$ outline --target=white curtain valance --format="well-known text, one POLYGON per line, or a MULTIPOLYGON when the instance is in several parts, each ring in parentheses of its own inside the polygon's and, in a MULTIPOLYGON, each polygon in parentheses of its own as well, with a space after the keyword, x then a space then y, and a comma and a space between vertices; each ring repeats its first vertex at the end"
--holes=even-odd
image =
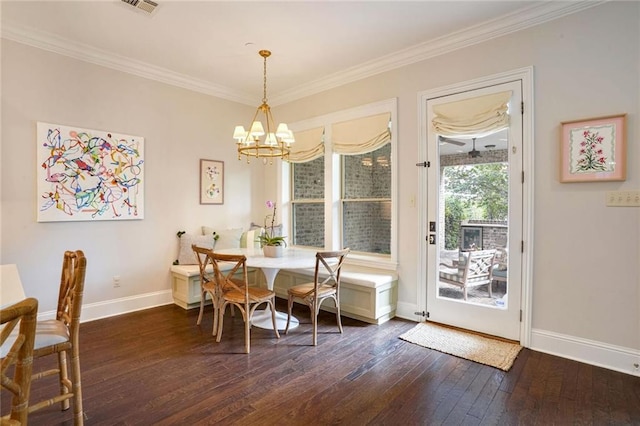
POLYGON ((324 126, 307 130, 294 132, 295 142, 291 145, 291 149, 289 157, 289 161, 293 163, 299 163, 311 161, 324 155, 324 144, 323 140, 324 126))
POLYGON ((511 97, 512 90, 443 104, 434 105, 433 109, 435 116, 432 121, 433 130, 439 135, 448 136, 456 136, 481 137, 509 127, 508 103, 511 97))
POLYGON ((346 155, 354 155, 361 154, 373 151, 388 143, 391 139, 391 134, 389 126, 391 116, 390 112, 338 123, 332 125, 332 134, 331 134, 333 150, 336 153, 346 155))

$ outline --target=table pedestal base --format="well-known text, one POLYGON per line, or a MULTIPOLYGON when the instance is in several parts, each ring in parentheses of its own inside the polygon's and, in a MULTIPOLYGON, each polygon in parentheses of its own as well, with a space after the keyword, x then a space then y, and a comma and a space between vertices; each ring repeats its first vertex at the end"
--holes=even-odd
MULTIPOLYGON (((273 326, 271 314, 271 310, 268 305, 267 308, 263 310, 256 310, 252 318, 251 324, 259 328, 272 330, 273 326)), ((286 327, 287 317, 286 313, 276 311, 276 323, 278 330, 284 330, 286 327)), ((292 316, 290 322, 289 329, 298 328, 299 322, 296 318, 292 316)))

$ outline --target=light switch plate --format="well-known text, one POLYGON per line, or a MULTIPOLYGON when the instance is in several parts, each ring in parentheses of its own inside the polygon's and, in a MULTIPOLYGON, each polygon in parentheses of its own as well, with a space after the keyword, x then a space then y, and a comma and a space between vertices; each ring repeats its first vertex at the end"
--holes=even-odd
POLYGON ((613 207, 640 207, 640 191, 611 191, 606 193, 606 205, 613 207))

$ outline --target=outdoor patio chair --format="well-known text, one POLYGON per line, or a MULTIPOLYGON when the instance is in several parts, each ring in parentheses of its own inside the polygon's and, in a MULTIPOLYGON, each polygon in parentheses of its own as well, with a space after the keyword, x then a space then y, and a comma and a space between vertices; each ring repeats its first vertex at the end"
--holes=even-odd
POLYGON ((508 253, 506 249, 502 248, 498 248, 496 251, 495 263, 493 269, 492 279, 497 282, 507 282, 507 277, 508 273, 507 269, 508 263, 508 253))
POLYGON ((464 301, 467 301, 467 293, 469 288, 484 285, 488 285, 489 296, 493 298, 491 286, 495 261, 496 251, 494 248, 489 250, 484 250, 464 252, 460 252, 457 264, 451 265, 444 263, 440 263, 439 280, 442 282, 454 285, 462 288, 464 301))

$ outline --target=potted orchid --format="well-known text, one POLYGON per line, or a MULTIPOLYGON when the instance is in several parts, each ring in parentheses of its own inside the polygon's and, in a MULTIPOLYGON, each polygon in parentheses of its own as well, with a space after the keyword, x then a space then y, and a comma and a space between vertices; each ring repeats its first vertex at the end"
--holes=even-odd
POLYGON ((265 220, 264 223, 265 227, 265 231, 258 237, 256 241, 260 242, 263 247, 268 247, 277 246, 275 247, 286 246, 286 241, 284 236, 278 236, 274 235, 274 225, 276 214, 276 203, 271 201, 267 201, 266 204, 268 209, 273 209, 273 214, 265 216, 265 220), (269 217, 271 217, 271 225, 269 229, 266 224, 269 217))

